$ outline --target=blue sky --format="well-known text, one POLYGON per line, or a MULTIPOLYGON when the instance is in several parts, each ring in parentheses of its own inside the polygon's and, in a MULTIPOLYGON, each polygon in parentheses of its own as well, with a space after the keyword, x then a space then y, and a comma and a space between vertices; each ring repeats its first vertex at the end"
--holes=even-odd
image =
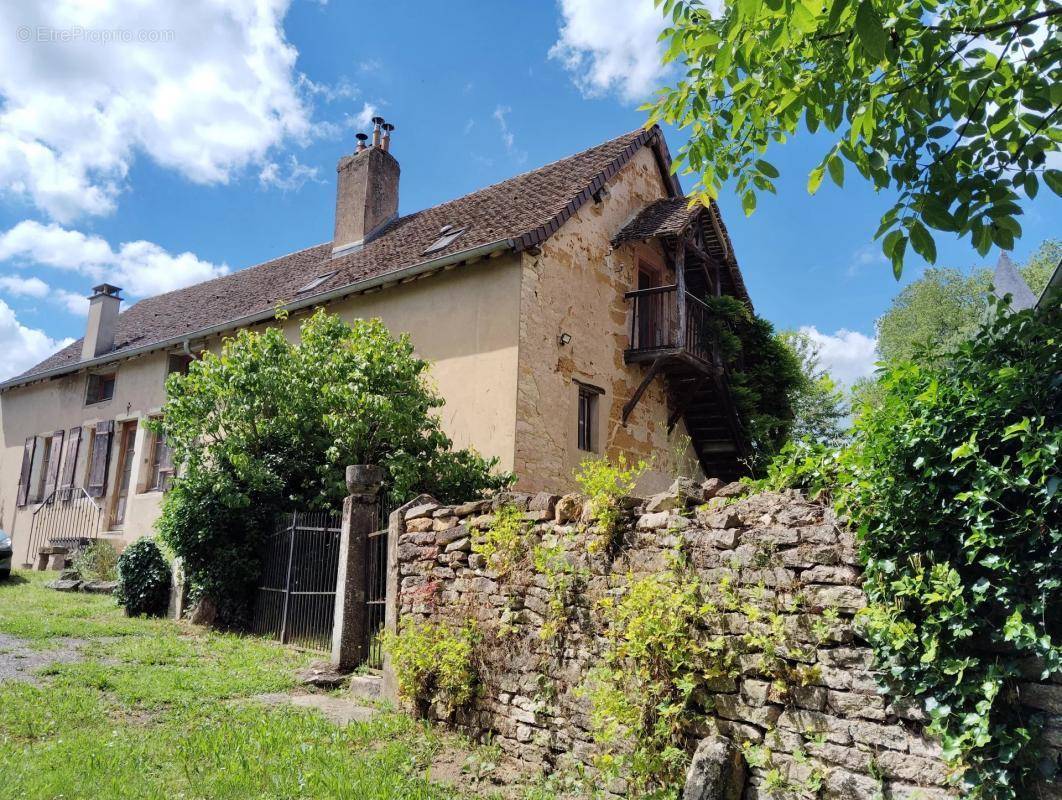
MULTIPOLYGON (((84 294, 100 278, 123 285, 130 300, 240 268, 332 238, 335 160, 352 149, 355 134, 375 111, 396 125, 393 152, 402 164, 401 212, 408 212, 449 199, 632 130, 645 122, 637 107, 661 79, 654 41, 659 24, 650 0, 413 3, 233 2, 226 10, 206 1, 151 8, 114 0, 88 11, 47 3, 0 9, 0 34, 12 37, 0 59, 0 378, 22 370, 83 329, 84 294)), ((796 139, 769 156, 782 171, 779 197, 761 197, 757 213, 746 219, 732 196, 724 195, 720 203, 757 310, 780 327, 812 326, 819 335, 826 360, 844 377, 855 377, 873 362, 873 322, 900 288, 871 238, 888 200, 851 177, 843 191, 828 184, 812 199, 804 189, 808 169, 817 162, 828 142, 796 139)), ((1059 235, 1062 201, 1045 191, 1027 209, 1015 258, 1022 261, 1045 238, 1059 235)), ((966 244, 940 236, 938 264, 967 267, 985 262, 966 244)), ((903 280, 916 278, 923 266, 912 257, 903 280)), ((677 153, 683 132, 667 130, 669 145, 677 153)))

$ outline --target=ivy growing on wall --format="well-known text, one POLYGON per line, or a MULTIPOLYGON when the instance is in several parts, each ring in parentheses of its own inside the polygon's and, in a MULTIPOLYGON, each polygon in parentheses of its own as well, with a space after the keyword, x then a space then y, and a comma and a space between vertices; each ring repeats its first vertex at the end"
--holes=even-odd
POLYGON ((767 484, 801 486, 823 495, 830 493, 858 527, 870 606, 864 614, 866 634, 893 689, 918 699, 931 717, 930 731, 941 738, 946 756, 957 766, 967 797, 1009 800, 1029 796, 1026 787, 1035 774, 1036 719, 1021 709, 1017 694, 1019 681, 1046 678, 1062 670, 1062 365, 1062 319, 1057 304, 1050 311, 1013 313, 1006 305, 993 306, 993 319, 974 337, 931 366, 900 362, 889 367, 880 378, 880 401, 858 418, 852 445, 841 451, 806 444, 789 447, 769 470, 767 484))

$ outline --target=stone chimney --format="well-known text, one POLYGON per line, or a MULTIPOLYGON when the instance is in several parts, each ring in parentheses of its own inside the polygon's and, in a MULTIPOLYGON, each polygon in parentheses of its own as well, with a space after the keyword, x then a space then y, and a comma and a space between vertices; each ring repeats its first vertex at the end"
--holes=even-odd
POLYGON ((103 355, 113 349, 116 325, 121 301, 120 288, 104 283, 92 288, 94 293, 90 298, 87 328, 83 343, 81 360, 88 360, 103 355))
POLYGON ((375 236, 388 222, 397 217, 400 168, 396 159, 388 152, 393 127, 377 116, 373 119, 374 129, 370 146, 366 144, 367 136, 359 133, 356 153, 341 158, 337 166, 337 195, 332 256, 337 257, 358 250, 375 236))

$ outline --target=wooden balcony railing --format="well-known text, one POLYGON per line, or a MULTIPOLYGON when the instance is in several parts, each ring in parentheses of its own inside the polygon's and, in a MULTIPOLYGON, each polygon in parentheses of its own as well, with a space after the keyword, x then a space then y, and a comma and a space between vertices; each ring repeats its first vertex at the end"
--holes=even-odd
POLYGON ((678 286, 671 285, 627 292, 625 296, 632 304, 631 345, 627 352, 627 360, 643 360, 654 355, 669 352, 685 352, 707 363, 713 363, 712 326, 712 312, 706 303, 685 291, 680 298, 678 286))

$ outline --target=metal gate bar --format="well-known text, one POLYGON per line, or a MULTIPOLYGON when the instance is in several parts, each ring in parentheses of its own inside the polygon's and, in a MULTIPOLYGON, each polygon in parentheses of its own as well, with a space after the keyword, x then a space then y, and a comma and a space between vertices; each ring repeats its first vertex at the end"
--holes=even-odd
POLYGON ((338 567, 341 517, 338 513, 326 512, 296 512, 280 516, 273 534, 264 540, 261 547, 262 575, 258 589, 252 629, 257 634, 266 635, 302 648, 327 652, 331 646, 338 567))
POLYGON ((385 528, 368 534, 366 553, 366 611, 367 615, 366 634, 366 666, 372 669, 380 669, 384 663, 380 637, 384 624, 386 605, 387 559, 388 530, 385 528))

